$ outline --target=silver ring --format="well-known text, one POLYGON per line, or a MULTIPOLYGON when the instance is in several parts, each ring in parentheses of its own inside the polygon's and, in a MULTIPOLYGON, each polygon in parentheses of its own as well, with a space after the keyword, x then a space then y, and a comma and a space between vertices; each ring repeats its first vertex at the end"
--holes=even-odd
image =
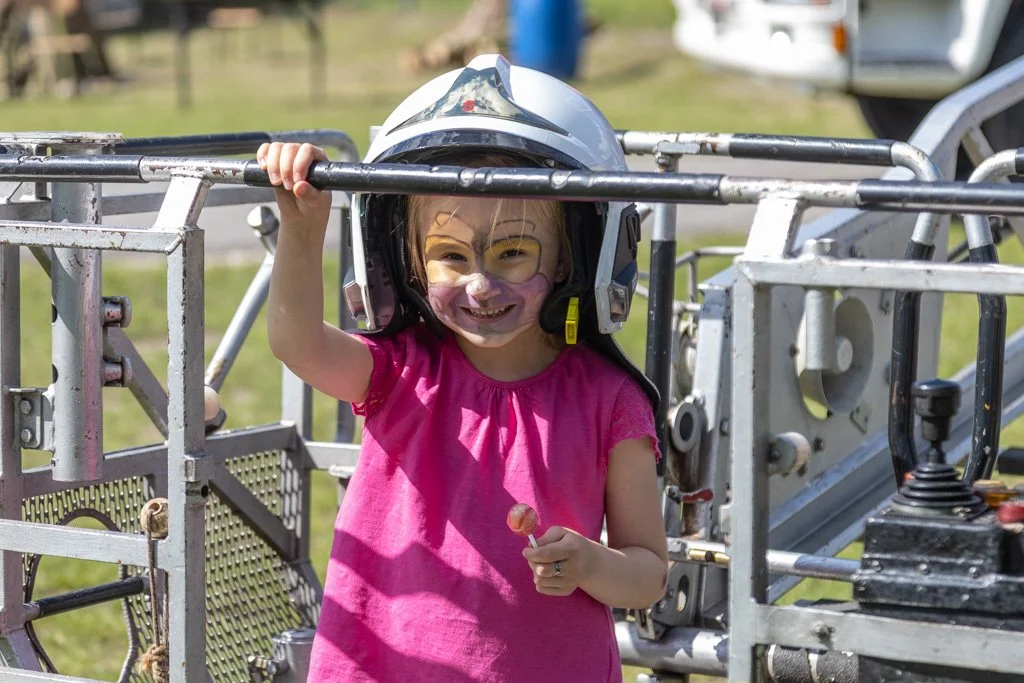
POLYGON ((562 576, 562 567, 561 560, 556 560, 554 563, 554 574, 557 578, 562 576))

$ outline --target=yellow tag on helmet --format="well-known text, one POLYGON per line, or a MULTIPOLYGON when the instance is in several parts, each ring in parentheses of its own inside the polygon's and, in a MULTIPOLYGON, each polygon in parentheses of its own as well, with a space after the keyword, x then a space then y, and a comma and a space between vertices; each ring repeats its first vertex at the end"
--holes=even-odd
POLYGON ((577 340, 579 323, 579 301, 578 297, 572 297, 569 301, 566 317, 565 328, 565 338, 568 345, 576 344, 577 340))

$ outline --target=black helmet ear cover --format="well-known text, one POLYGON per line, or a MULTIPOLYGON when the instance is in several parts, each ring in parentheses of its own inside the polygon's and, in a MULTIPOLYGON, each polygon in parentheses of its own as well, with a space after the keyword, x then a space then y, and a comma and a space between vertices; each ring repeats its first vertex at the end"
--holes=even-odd
POLYGON ((393 285, 398 293, 395 315, 385 329, 380 330, 380 334, 394 334, 422 318, 433 333, 443 335, 442 327, 422 295, 412 286, 407 261, 406 236, 408 221, 408 203, 405 195, 370 195, 365 198, 363 225, 388 226, 386 230, 368 230, 363 237, 367 240, 368 259, 375 253, 385 262, 384 272, 392 274, 393 285))
POLYGON ((412 283, 409 260, 411 253, 406 241, 410 237, 408 196, 404 195, 390 197, 391 218, 386 224, 390 226, 390 236, 387 242, 391 247, 389 256, 394 269, 396 284, 403 300, 411 303, 412 310, 408 311, 411 323, 417 318, 421 318, 435 335, 444 336, 444 327, 437 318, 425 297, 412 283))
POLYGON ((568 276, 563 282, 556 283, 540 311, 540 323, 543 330, 550 334, 564 334, 567 311, 570 299, 576 296, 579 300, 579 314, 580 320, 578 340, 582 342, 597 328, 593 284, 601 248, 600 233, 603 222, 594 203, 564 202, 565 229, 569 245, 570 268, 568 276))

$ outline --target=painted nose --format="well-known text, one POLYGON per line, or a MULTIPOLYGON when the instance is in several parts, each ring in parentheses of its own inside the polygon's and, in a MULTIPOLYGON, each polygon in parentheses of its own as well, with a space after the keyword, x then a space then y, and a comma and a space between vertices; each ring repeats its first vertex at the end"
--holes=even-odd
POLYGON ((466 286, 466 291, 469 296, 478 301, 485 301, 497 294, 497 289, 492 281, 487 276, 482 273, 477 273, 471 279, 466 286))

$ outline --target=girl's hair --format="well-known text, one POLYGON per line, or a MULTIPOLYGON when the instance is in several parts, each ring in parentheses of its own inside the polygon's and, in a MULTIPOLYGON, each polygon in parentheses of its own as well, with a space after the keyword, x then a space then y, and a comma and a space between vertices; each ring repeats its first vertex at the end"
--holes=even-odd
MULTIPOLYGON (((418 229, 426 217, 422 213, 424 205, 428 197, 423 195, 408 195, 408 205, 406 245, 407 271, 410 275, 410 284, 419 293, 425 297, 427 284, 418 229)), ((553 225, 559 245, 559 269, 567 278, 572 266, 572 257, 564 213, 561 203, 555 200, 520 199, 524 206, 526 202, 537 202, 541 216, 553 225)), ((479 153, 447 162, 468 167, 524 167, 524 163, 514 156, 500 153, 479 153)), ((516 199, 499 198, 492 219, 492 232, 503 203, 516 199)))

